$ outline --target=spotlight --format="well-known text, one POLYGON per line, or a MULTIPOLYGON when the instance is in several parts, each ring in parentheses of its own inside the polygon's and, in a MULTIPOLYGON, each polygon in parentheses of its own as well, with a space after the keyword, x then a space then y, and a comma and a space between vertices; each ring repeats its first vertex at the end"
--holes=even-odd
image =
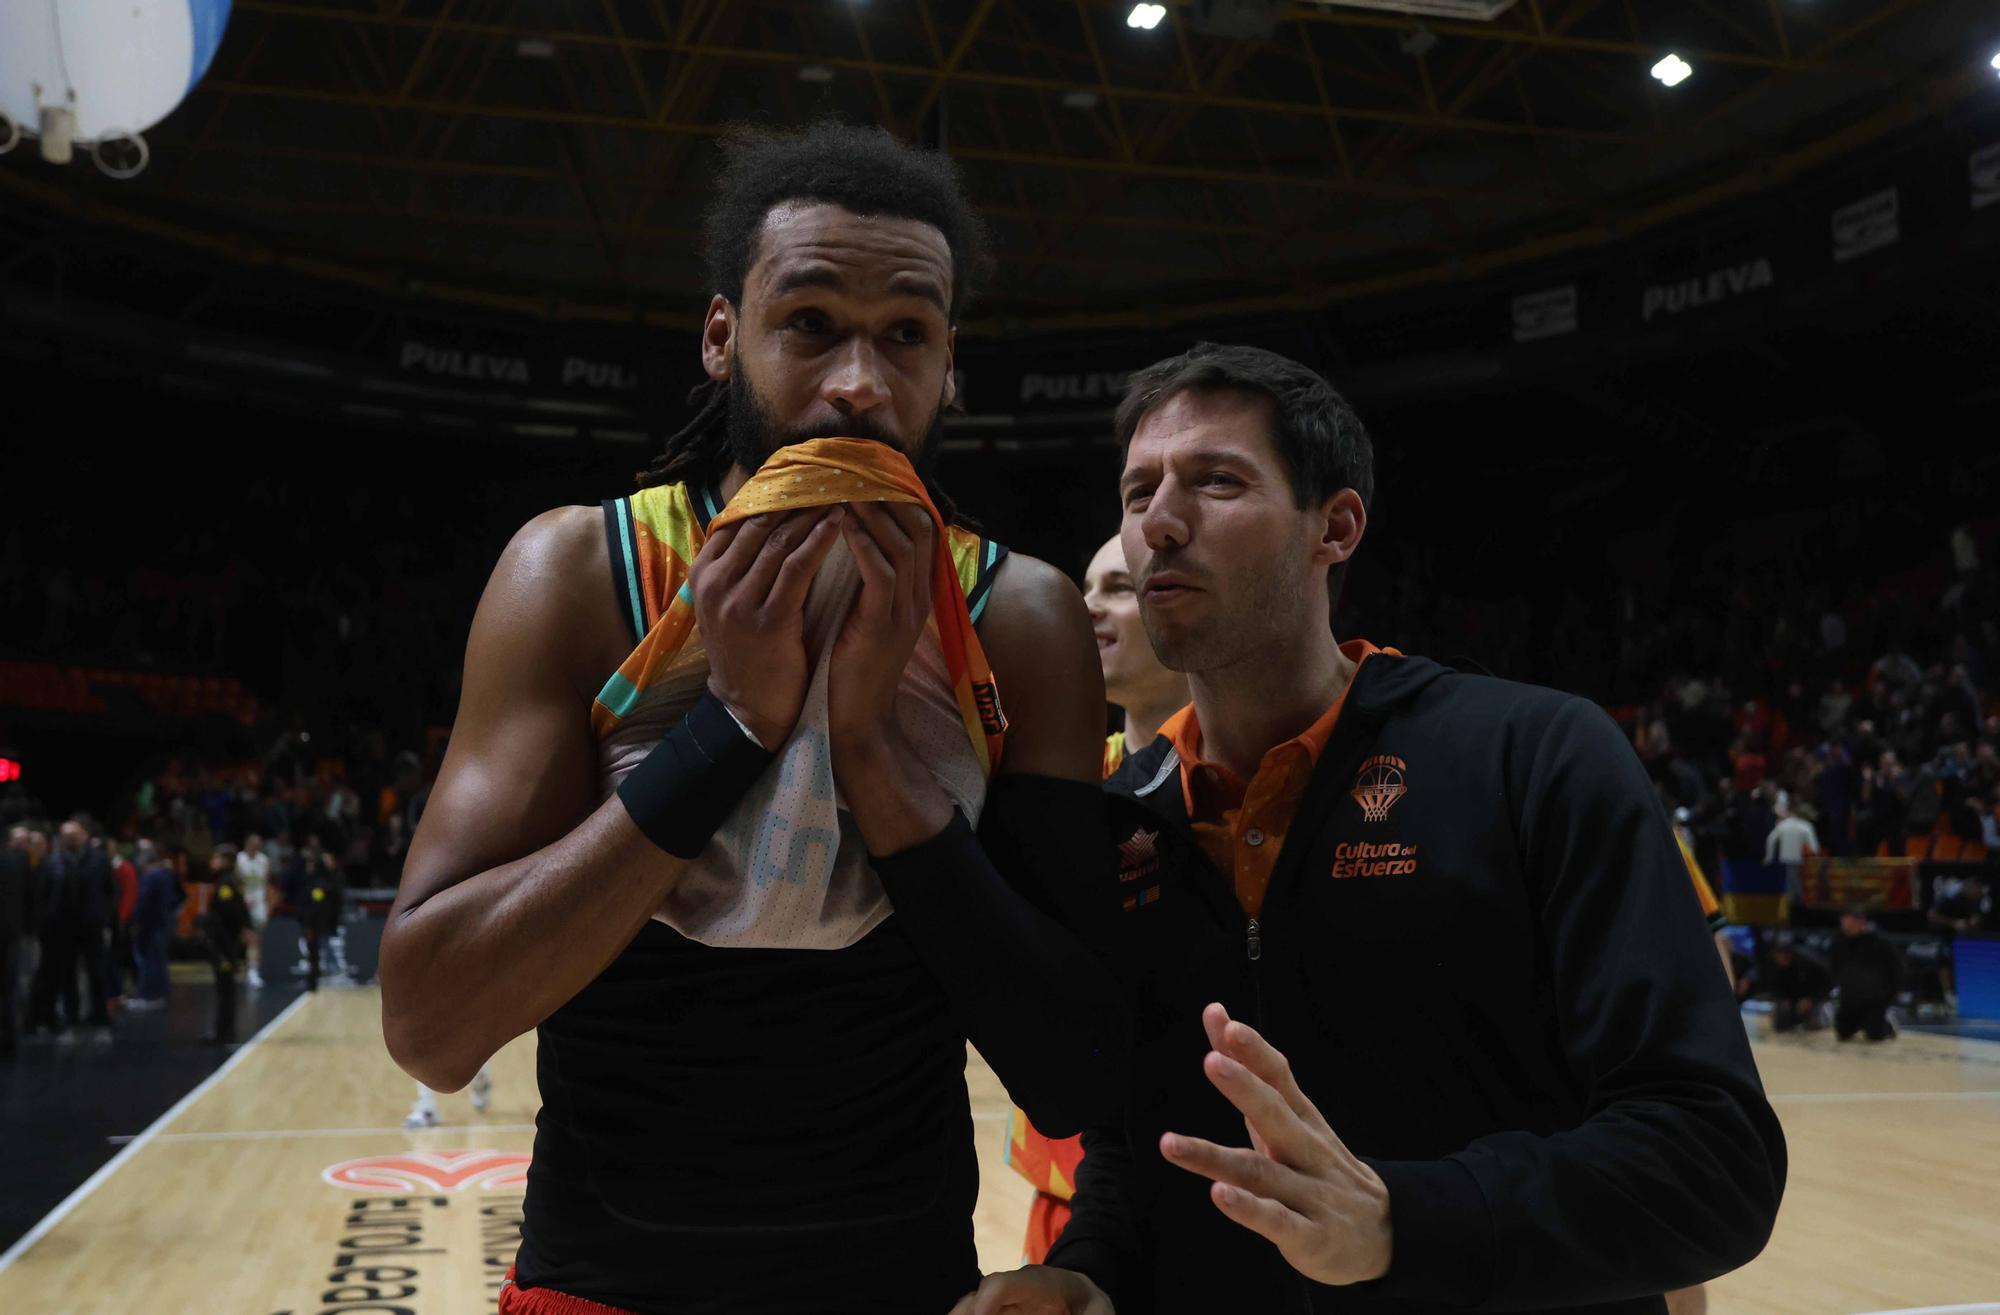
POLYGON ((1152 30, 1164 19, 1166 12, 1165 5, 1153 3, 1140 3, 1133 6, 1126 20, 1129 27, 1142 30, 1152 30))
POLYGON ((1992 57, 1989 64, 1996 70, 1996 73, 2000 73, 2000 52, 1996 52, 1992 57))
POLYGON ((517 40, 516 51, 518 56, 525 58, 550 59, 556 55, 556 48, 553 42, 546 38, 538 37, 524 37, 517 40))
POLYGON ((1651 75, 1668 87, 1674 87, 1691 76, 1693 70, 1691 65, 1675 53, 1669 53, 1650 69, 1651 75))
POLYGON ((1076 89, 1065 92, 1060 102, 1067 108, 1084 111, 1095 109, 1099 102, 1098 92, 1086 89, 1076 89))
POLYGON ((800 81, 811 84, 826 84, 833 81, 834 72, 831 67, 820 64, 810 64, 799 67, 797 75, 800 81))

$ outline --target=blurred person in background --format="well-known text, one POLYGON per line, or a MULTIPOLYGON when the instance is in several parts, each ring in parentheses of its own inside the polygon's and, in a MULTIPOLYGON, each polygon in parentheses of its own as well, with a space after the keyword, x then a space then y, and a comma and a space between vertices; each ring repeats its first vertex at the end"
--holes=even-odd
POLYGON ((1796 811, 1788 807, 1779 810, 1777 820, 1765 841, 1764 862, 1796 865, 1806 858, 1820 854, 1821 849, 1817 833, 1811 822, 1801 815, 1802 809, 1796 811))
MULTIPOLYGON (((1958 936, 1983 932, 1988 924, 1987 892, 1984 882, 1979 877, 1965 877, 1948 888, 1940 882, 1928 920, 1929 924, 1949 941, 1958 936)), ((1957 1006, 1952 958, 1948 955, 1939 970, 1946 1005, 1955 1010, 1957 1006)))
POLYGON ((261 935, 269 915, 269 886, 273 863, 271 855, 264 852, 262 837, 252 832, 245 837, 242 850, 236 855, 235 866, 237 879, 242 891, 253 935, 248 945, 246 983, 251 990, 260 989, 264 984, 259 969, 261 935))
POLYGON ((214 976, 214 1010, 211 1031, 202 1038, 203 1045, 232 1046, 236 1040, 238 980, 250 931, 248 912, 232 868, 211 857, 211 877, 217 883, 207 911, 201 919, 214 976))
POLYGON ((129 995, 128 984, 136 984, 136 965, 131 929, 137 898, 139 870, 132 859, 129 846, 114 846, 106 842, 106 852, 111 863, 116 891, 116 902, 104 953, 104 971, 109 1010, 117 1011, 125 1008, 129 995))
POLYGON ((72 1029, 81 1024, 94 1028, 99 1041, 112 1040, 102 959, 109 924, 116 907, 116 883, 102 843, 93 840, 83 818, 75 817, 61 825, 56 850, 40 865, 41 957, 30 1003, 30 1029, 34 1035, 53 1033, 58 1041, 73 1040, 72 1029), (77 975, 80 967, 88 981, 88 1015, 80 1017, 77 975))
POLYGON ((1799 953, 1789 937, 1781 934, 1771 947, 1769 962, 1756 973, 1756 989, 1773 997, 1772 1027, 1779 1033, 1802 1029, 1814 1032, 1826 1026, 1822 1009, 1832 990, 1832 979, 1826 967, 1810 956, 1799 953))
POLYGON ((22 942, 29 929, 29 888, 36 871, 29 858, 29 827, 17 825, 10 829, 5 850, 0 850, 0 1057, 10 1056, 16 1048, 18 1031, 17 999, 20 976, 22 942))
POLYGON ((132 928, 132 942, 138 965, 138 994, 127 1004, 130 1010, 138 1012, 165 1008, 169 991, 168 956, 174 921, 186 898, 170 862, 152 841, 140 840, 135 857, 140 870, 132 928))
POLYGON ((1844 909, 1840 919, 1841 936, 1836 939, 1830 958, 1831 975, 1838 994, 1834 1025, 1838 1039, 1845 1042, 1861 1032, 1872 1042, 1894 1038, 1895 1030, 1886 1013, 1902 989, 1904 970, 1902 956, 1891 942, 1870 924, 1865 906, 1854 904, 1844 909))

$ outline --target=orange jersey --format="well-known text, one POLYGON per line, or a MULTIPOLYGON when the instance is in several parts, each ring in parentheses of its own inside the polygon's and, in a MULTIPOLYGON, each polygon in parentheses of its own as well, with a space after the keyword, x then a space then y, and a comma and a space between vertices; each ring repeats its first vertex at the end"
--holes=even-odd
MULTIPOLYGON (((1031 1206, 1023 1253, 1025 1263, 1041 1264, 1068 1221, 1077 1167, 1084 1156, 1080 1138, 1051 1139, 1035 1130, 1023 1110, 1016 1106, 1011 1110, 1004 1161, 1036 1188, 1037 1195, 1031 1206)), ((1108 779, 1126 758, 1127 745, 1123 730, 1106 737, 1101 774, 1108 779)))

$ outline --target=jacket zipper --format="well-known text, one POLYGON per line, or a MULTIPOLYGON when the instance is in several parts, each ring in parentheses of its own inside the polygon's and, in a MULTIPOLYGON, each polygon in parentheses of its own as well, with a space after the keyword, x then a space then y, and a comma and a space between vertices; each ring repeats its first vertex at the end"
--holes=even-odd
MULTIPOLYGON (((1247 919, 1245 930, 1245 947, 1253 989, 1254 1017, 1250 1022, 1261 1031, 1265 1028, 1261 973, 1258 966, 1262 956, 1262 926, 1259 918, 1252 916, 1247 919)), ((1311 1283, 1302 1275, 1294 1271, 1301 1299, 1300 1311, 1307 1315, 1312 1311, 1311 1283)))

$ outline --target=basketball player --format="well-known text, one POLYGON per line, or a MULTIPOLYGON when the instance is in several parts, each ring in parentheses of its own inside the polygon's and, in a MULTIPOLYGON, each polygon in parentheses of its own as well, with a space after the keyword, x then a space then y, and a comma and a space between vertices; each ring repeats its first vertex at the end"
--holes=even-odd
POLYGON ((503 1312, 941 1312, 978 1281, 970 1219, 978 1174, 963 1069, 968 1036, 1040 1125, 1066 1135, 1114 1110, 1128 1061, 1119 984, 1083 943, 1113 864, 1099 785, 1103 691, 1084 603, 1062 574, 949 523, 949 502, 919 480, 953 395, 954 330, 984 243, 949 162, 874 131, 822 125, 797 136, 734 139, 707 218, 712 299, 700 336, 709 400, 627 498, 538 516, 503 553, 473 622, 452 745, 413 843, 381 953, 388 1049, 419 1082, 452 1091, 512 1036, 537 1028, 540 1116, 515 1274, 502 1291, 503 1312), (838 830, 804 820, 838 793, 838 830), (834 574, 852 599, 819 616, 834 574))
POLYGON ((272 863, 270 855, 264 852, 262 837, 254 833, 246 836, 242 850, 235 857, 235 871, 243 896, 253 935, 247 946, 247 964, 246 985, 253 990, 261 989, 264 983, 260 973, 261 939, 268 920, 269 904, 268 892, 272 863))
POLYGON ((1188 672, 1194 701, 1111 779, 1124 878, 1155 893, 1122 917, 1141 1023, 1126 1127, 1087 1134, 1071 1222, 1045 1268, 989 1279, 963 1309, 1098 1310, 1180 1312, 1663 1311, 1663 1294, 1744 1264, 1768 1238, 1785 1176, 1785 1150, 1667 825, 1640 763, 1610 720, 1585 700, 1451 669, 1329 632, 1329 605, 1363 539, 1373 483, 1372 442, 1349 406, 1306 367, 1259 349, 1204 345, 1137 373, 1120 411, 1122 535, 1148 633, 1164 664, 1188 672))
MULTIPOLYGON (((1162 665, 1154 653, 1143 626, 1121 539, 1115 535, 1096 551, 1085 570, 1084 595, 1091 616, 1108 699, 1122 711, 1123 727, 1106 738, 1103 772, 1108 778, 1130 753, 1145 749, 1155 738, 1161 725, 1188 702, 1187 677, 1162 665)), ((1009 1118, 1007 1162, 1035 1187, 1023 1248, 1024 1263, 1040 1264, 1068 1221, 1077 1165, 1083 1155, 1080 1137, 1050 1139, 1034 1128, 1018 1105, 1009 1118)))
MULTIPOLYGON (((418 1081, 416 1100, 404 1121, 404 1127, 412 1131, 437 1126, 440 1120, 436 1091, 418 1081)), ((468 1086, 469 1101, 474 1111, 482 1113, 489 1109, 493 1084, 489 1066, 483 1064, 468 1086)))

